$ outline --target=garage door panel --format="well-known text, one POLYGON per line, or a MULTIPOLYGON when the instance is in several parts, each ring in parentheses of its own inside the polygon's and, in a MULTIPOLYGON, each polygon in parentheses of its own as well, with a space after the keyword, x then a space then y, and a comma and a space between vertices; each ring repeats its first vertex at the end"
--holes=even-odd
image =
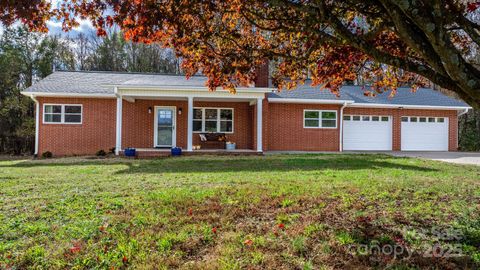
POLYGON ((387 151, 392 149, 392 122, 390 116, 387 121, 372 121, 372 117, 362 117, 360 121, 353 121, 350 115, 346 117, 350 117, 349 120, 344 121, 343 134, 344 132, 343 141, 343 149, 346 150, 381 151, 383 150, 387 151))
POLYGON ((415 117, 404 117, 401 126, 401 151, 448 151, 448 122, 446 118, 441 118, 443 122, 437 122, 439 118, 436 118, 436 122, 411 122, 411 118, 417 118, 415 117))

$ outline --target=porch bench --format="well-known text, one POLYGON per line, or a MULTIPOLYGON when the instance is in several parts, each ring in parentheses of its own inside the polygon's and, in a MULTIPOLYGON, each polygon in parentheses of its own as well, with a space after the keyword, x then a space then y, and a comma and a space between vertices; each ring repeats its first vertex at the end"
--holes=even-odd
POLYGON ((200 139, 200 143, 201 149, 225 149, 226 147, 226 143, 227 139, 226 138, 225 133, 200 133, 199 135, 200 139))

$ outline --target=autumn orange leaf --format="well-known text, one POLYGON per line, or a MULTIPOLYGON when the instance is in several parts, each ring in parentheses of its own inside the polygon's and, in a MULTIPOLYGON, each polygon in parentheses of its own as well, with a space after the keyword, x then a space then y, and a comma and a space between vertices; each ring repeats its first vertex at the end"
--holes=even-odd
POLYGON ((234 93, 237 87, 253 84, 257 78, 258 67, 268 60, 275 69, 271 75, 271 81, 278 90, 293 89, 307 81, 314 86, 323 86, 338 96, 343 85, 356 83, 369 85, 371 92, 381 93, 389 90, 392 97, 398 87, 407 85, 417 87, 434 83, 441 87, 454 91, 467 102, 475 106, 480 106, 480 71, 478 58, 472 56, 472 50, 480 45, 478 10, 480 1, 426 1, 413 1, 408 8, 392 2, 385 6, 381 1, 292 1, 260 0, 162 1, 143 1, 139 0, 121 1, 60 1, 59 6, 53 7, 46 1, 31 1, 21 0, 0 2, 0 22, 9 26, 19 19, 32 30, 48 31, 47 22, 53 17, 62 22, 62 28, 67 31, 78 25, 77 18, 87 18, 93 23, 99 36, 106 35, 105 27, 117 24, 124 33, 126 39, 134 42, 151 43, 174 49, 175 55, 181 59, 181 67, 188 78, 200 72, 207 76, 205 86, 212 91, 221 88, 234 93), (436 16, 430 16, 429 10, 435 10, 436 16), (323 12, 307 12, 319 9, 323 12))

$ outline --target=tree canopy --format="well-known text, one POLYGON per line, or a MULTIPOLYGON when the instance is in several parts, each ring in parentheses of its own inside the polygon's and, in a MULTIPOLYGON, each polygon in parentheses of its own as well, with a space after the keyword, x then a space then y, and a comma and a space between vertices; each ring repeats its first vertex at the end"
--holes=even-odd
POLYGON ((336 92, 344 82, 354 80, 360 76, 372 81, 372 93, 392 90, 393 95, 398 86, 408 84, 414 89, 428 81, 455 92, 468 103, 476 107, 480 107, 480 74, 478 52, 480 41, 480 27, 477 10, 479 3, 457 0, 349 0, 341 1, 319 0, 116 0, 65 1, 55 8, 43 0, 25 1, 3 1, 0 5, 0 19, 5 25, 20 19, 33 30, 46 31, 46 20, 54 18, 62 21, 65 31, 75 26, 79 18, 92 20, 98 35, 105 35, 105 28, 116 23, 122 30, 126 38, 135 42, 156 43, 175 49, 175 53, 182 59, 182 67, 188 77, 200 71, 209 77, 208 86, 213 89, 217 87, 233 90, 236 86, 248 84, 254 79, 256 67, 268 60, 272 61, 276 68, 272 78, 279 88, 291 88, 311 77, 313 84, 336 92))
POLYGON ((109 29, 107 35, 103 37, 98 37, 94 34, 81 34, 71 37, 30 32, 24 26, 6 28, 0 35, 0 154, 8 153, 13 154, 29 153, 33 151, 35 128, 33 100, 21 94, 21 91, 36 81, 50 75, 54 69, 61 70, 91 70, 114 71, 148 72, 179 73, 178 61, 170 49, 162 49, 155 45, 138 44, 126 41, 121 33, 114 29, 109 29))

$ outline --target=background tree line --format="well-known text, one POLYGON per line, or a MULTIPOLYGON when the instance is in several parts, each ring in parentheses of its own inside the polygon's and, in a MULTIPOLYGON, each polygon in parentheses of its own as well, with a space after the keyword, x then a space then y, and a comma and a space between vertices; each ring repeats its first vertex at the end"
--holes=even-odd
POLYGON ((67 37, 59 35, 49 35, 30 32, 24 27, 17 27, 13 28, 6 28, 0 36, 0 154, 29 154, 33 152, 35 128, 34 105, 31 99, 20 94, 22 90, 50 74, 55 70, 76 70, 142 72, 171 73, 180 73, 179 63, 172 50, 162 48, 158 46, 134 43, 125 41, 122 34, 115 30, 111 30, 106 37, 98 37, 93 33, 89 34, 81 33, 73 37, 67 37))
MULTIPOLYGON (((105 37, 98 37, 93 33, 89 34, 81 33, 73 37, 66 37, 59 35, 48 35, 30 32, 24 27, 6 28, 0 36, 0 153, 15 154, 29 154, 33 151, 35 130, 34 107, 32 100, 20 94, 22 90, 50 74, 55 70, 83 70, 168 73, 175 74, 180 73, 179 62, 172 50, 162 48, 154 44, 150 45, 128 42, 123 38, 123 34, 115 30, 111 30, 105 37)), ((471 111, 460 118, 460 138, 459 143, 462 150, 475 151, 480 151, 480 111, 471 111)))

